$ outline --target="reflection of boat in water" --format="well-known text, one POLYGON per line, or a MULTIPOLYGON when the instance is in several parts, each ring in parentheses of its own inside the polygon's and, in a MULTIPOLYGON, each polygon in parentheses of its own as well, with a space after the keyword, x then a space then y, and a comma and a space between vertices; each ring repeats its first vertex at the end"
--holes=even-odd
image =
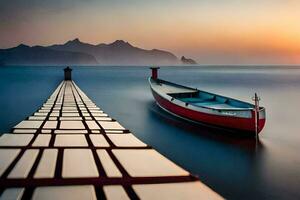
POLYGON ((265 124, 265 108, 257 106, 259 99, 255 93, 255 105, 231 98, 180 85, 163 80, 157 78, 157 72, 158 68, 152 68, 152 75, 149 79, 150 86, 154 97, 158 105, 163 109, 170 113, 179 117, 190 121, 212 125, 254 135, 262 130, 265 124))

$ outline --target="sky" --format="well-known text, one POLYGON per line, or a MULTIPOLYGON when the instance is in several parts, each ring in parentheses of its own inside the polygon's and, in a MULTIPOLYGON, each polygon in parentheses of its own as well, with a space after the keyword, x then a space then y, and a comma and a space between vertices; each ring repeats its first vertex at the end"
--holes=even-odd
POLYGON ((110 43, 118 39, 126 40, 133 45, 147 49, 160 49, 170 51, 179 57, 183 55, 195 59, 201 64, 300 64, 300 1, 296 0, 150 0, 27 0, 0 0, 0 48, 8 48, 23 43, 29 45, 45 45, 61 43, 77 38, 84 42, 95 44, 104 43, 110 43))

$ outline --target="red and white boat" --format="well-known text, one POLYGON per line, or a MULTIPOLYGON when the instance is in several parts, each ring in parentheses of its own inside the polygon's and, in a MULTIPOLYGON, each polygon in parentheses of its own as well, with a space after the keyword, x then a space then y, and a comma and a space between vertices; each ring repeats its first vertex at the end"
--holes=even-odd
POLYGON ((152 67, 152 75, 149 79, 150 86, 154 97, 158 105, 164 110, 176 116, 193 122, 211 125, 233 130, 236 132, 250 133, 252 135, 259 135, 265 124, 265 108, 258 105, 259 99, 256 94, 254 98, 255 104, 245 102, 231 98, 184 86, 169 82, 158 78, 158 67, 152 67))

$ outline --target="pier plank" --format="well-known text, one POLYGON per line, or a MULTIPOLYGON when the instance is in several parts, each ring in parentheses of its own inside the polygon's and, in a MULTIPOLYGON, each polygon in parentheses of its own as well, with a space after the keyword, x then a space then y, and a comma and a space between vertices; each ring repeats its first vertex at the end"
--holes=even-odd
MULTIPOLYGON (((25 120, 21 122, 14 127, 15 128, 25 128, 23 129, 30 128, 28 129, 36 128, 40 128, 40 127, 42 123, 42 121, 33 121, 25 120)), ((47 113, 42 113, 45 114, 47 113)))
POLYGON ((39 150, 35 149, 28 149, 30 150, 26 150, 24 154, 15 166, 11 172, 8 176, 8 178, 26 178, 36 158, 38 154, 39 150))
POLYGON ((133 134, 129 133, 127 134, 107 134, 110 139, 116 146, 123 147, 146 147, 147 145, 136 138, 133 134))
POLYGON ((92 153, 90 149, 65 149, 64 152, 63 164, 62 175, 64 178, 85 177, 97 177, 99 176, 95 162, 92 153))
POLYGON ((104 186, 103 189, 105 193, 105 195, 107 199, 108 200, 130 200, 130 199, 127 194, 123 187, 118 185, 115 185, 111 186, 104 186))
POLYGON ((112 151, 117 158, 121 163, 129 174, 134 177, 148 177, 171 176, 185 176, 190 174, 178 166, 174 164, 174 163, 167 159, 156 151, 152 149, 148 149, 144 150, 140 149, 139 150, 133 149, 114 149, 112 151))
POLYGON ((95 147, 108 147, 110 146, 109 143, 108 143, 103 135, 95 134, 90 134, 89 136, 92 142, 95 147))
POLYGON ((78 135, 70 134, 72 135, 67 134, 69 135, 56 135, 55 140, 54 146, 58 147, 61 146, 67 147, 72 146, 79 146, 88 147, 88 145, 86 139, 84 135, 78 135))
POLYGON ((0 165, 0 177, 3 173, 8 167, 11 163, 16 157, 19 154, 20 150, 21 149, 0 149, 0 156, 1 160, 0 165))
POLYGON ((49 143, 51 138, 51 134, 39 134, 36 138, 32 145, 32 146, 37 147, 45 147, 49 146, 49 143))
POLYGON ((24 188, 9 188, 5 190, 0 197, 1 200, 21 200, 22 196, 24 192, 24 188))
POLYGON ((87 186, 60 186, 42 187, 38 187, 34 192, 32 200, 74 200, 78 199, 95 200, 97 199, 96 196, 95 192, 94 187, 90 185, 85 185, 87 186))
POLYGON ((28 145, 31 140, 33 137, 33 135, 31 134, 3 134, 0 138, 0 146, 24 146, 28 145))
POLYGON ((53 178, 54 176, 55 171, 56 161, 58 150, 56 149, 45 149, 43 153, 42 157, 38 165, 37 169, 35 173, 34 178, 53 178))
POLYGON ((99 157, 105 171, 108 177, 122 177, 122 175, 121 173, 116 166, 110 157, 106 150, 104 150, 100 149, 102 150, 97 150, 97 153, 99 157))

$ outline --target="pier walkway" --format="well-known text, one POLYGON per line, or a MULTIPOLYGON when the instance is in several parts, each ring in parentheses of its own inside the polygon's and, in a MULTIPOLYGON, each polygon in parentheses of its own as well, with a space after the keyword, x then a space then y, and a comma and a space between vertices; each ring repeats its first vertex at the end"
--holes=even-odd
POLYGON ((161 199, 165 200, 188 199, 221 199, 223 198, 206 186, 188 172, 169 160, 152 148, 135 137, 132 133, 106 114, 87 97, 73 81, 65 80, 57 88, 46 102, 31 116, 13 127, 12 132, 3 134, 0 138, 0 199, 32 199, 55 200, 82 199, 86 200, 93 199, 108 199, 113 200, 124 199, 161 199))

